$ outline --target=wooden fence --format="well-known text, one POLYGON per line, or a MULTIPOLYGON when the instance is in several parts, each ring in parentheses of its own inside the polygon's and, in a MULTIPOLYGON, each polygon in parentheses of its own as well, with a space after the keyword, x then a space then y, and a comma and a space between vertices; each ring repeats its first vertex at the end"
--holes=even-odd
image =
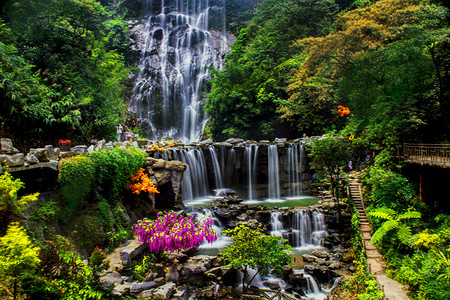
POLYGON ((409 144, 405 143, 403 150, 403 157, 405 162, 439 166, 444 167, 450 167, 450 144, 409 144))

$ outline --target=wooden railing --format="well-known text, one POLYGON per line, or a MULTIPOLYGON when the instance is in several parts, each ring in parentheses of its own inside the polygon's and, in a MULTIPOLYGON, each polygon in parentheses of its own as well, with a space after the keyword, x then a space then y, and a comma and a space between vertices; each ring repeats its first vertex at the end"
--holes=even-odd
POLYGON ((410 144, 404 143, 403 155, 404 161, 407 162, 432 165, 436 165, 446 167, 450 167, 450 144, 410 144))

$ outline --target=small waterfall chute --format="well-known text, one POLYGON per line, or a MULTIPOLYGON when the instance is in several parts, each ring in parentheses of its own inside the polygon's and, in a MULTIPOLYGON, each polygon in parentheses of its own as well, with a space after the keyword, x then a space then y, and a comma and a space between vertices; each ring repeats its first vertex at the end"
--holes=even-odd
POLYGON ((280 191, 279 172, 279 168, 278 149, 276 144, 268 146, 268 195, 270 200, 276 201, 280 201, 280 191))

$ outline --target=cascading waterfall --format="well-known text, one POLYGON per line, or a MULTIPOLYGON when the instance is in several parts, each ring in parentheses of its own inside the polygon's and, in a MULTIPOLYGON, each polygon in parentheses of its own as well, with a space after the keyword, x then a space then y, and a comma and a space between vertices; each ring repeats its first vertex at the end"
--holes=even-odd
POLYGON ((206 164, 202 150, 197 148, 191 148, 187 149, 180 149, 178 155, 182 162, 186 163, 188 166, 185 172, 184 172, 182 185, 183 191, 183 200, 192 200, 196 198, 208 195, 208 184, 206 164))
POLYGON ((327 234, 324 215, 318 211, 302 210, 296 210, 292 217, 291 227, 282 224, 280 211, 275 210, 271 212, 271 235, 276 236, 282 236, 288 239, 288 235, 292 235, 292 239, 293 246, 297 248, 309 246, 320 247, 324 245, 324 240, 327 234))
POLYGON ((303 149, 302 145, 293 143, 288 145, 287 153, 288 157, 289 185, 289 196, 293 197, 294 196, 298 196, 302 194, 301 181, 302 181, 301 170, 302 157, 303 153, 303 149))
POLYGON ((138 125, 154 139, 169 136, 189 142, 199 140, 207 120, 202 109, 203 100, 202 93, 204 86, 210 75, 210 67, 220 70, 223 63, 222 58, 229 48, 223 26, 225 22, 225 9, 214 6, 214 20, 222 18, 222 22, 214 26, 220 30, 210 31, 209 21, 211 8, 208 0, 162 0, 160 8, 151 1, 146 0, 146 6, 150 14, 138 42, 141 52, 139 67, 140 71, 135 82, 129 108, 131 112, 136 114, 138 125))
POLYGON ((223 189, 222 177, 221 170, 218 160, 216 150, 214 146, 209 146, 210 156, 211 154, 211 159, 213 164, 214 172, 215 177, 216 189, 223 189))
POLYGON ((279 165, 277 145, 268 145, 268 193, 269 199, 280 199, 280 193, 279 170, 279 165))

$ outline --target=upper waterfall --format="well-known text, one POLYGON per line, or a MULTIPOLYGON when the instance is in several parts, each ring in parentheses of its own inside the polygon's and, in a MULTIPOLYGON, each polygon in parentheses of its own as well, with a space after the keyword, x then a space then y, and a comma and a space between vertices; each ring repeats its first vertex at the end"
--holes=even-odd
POLYGON ((222 6, 210 6, 209 0, 144 0, 148 11, 148 17, 140 33, 139 44, 141 55, 138 67, 140 71, 135 81, 131 100, 129 106, 129 111, 135 114, 139 125, 151 138, 156 139, 168 136, 188 142, 199 140, 207 119, 203 111, 205 85, 210 75, 210 67, 221 69, 224 56, 229 50, 225 28, 225 15, 224 0, 222 6))

